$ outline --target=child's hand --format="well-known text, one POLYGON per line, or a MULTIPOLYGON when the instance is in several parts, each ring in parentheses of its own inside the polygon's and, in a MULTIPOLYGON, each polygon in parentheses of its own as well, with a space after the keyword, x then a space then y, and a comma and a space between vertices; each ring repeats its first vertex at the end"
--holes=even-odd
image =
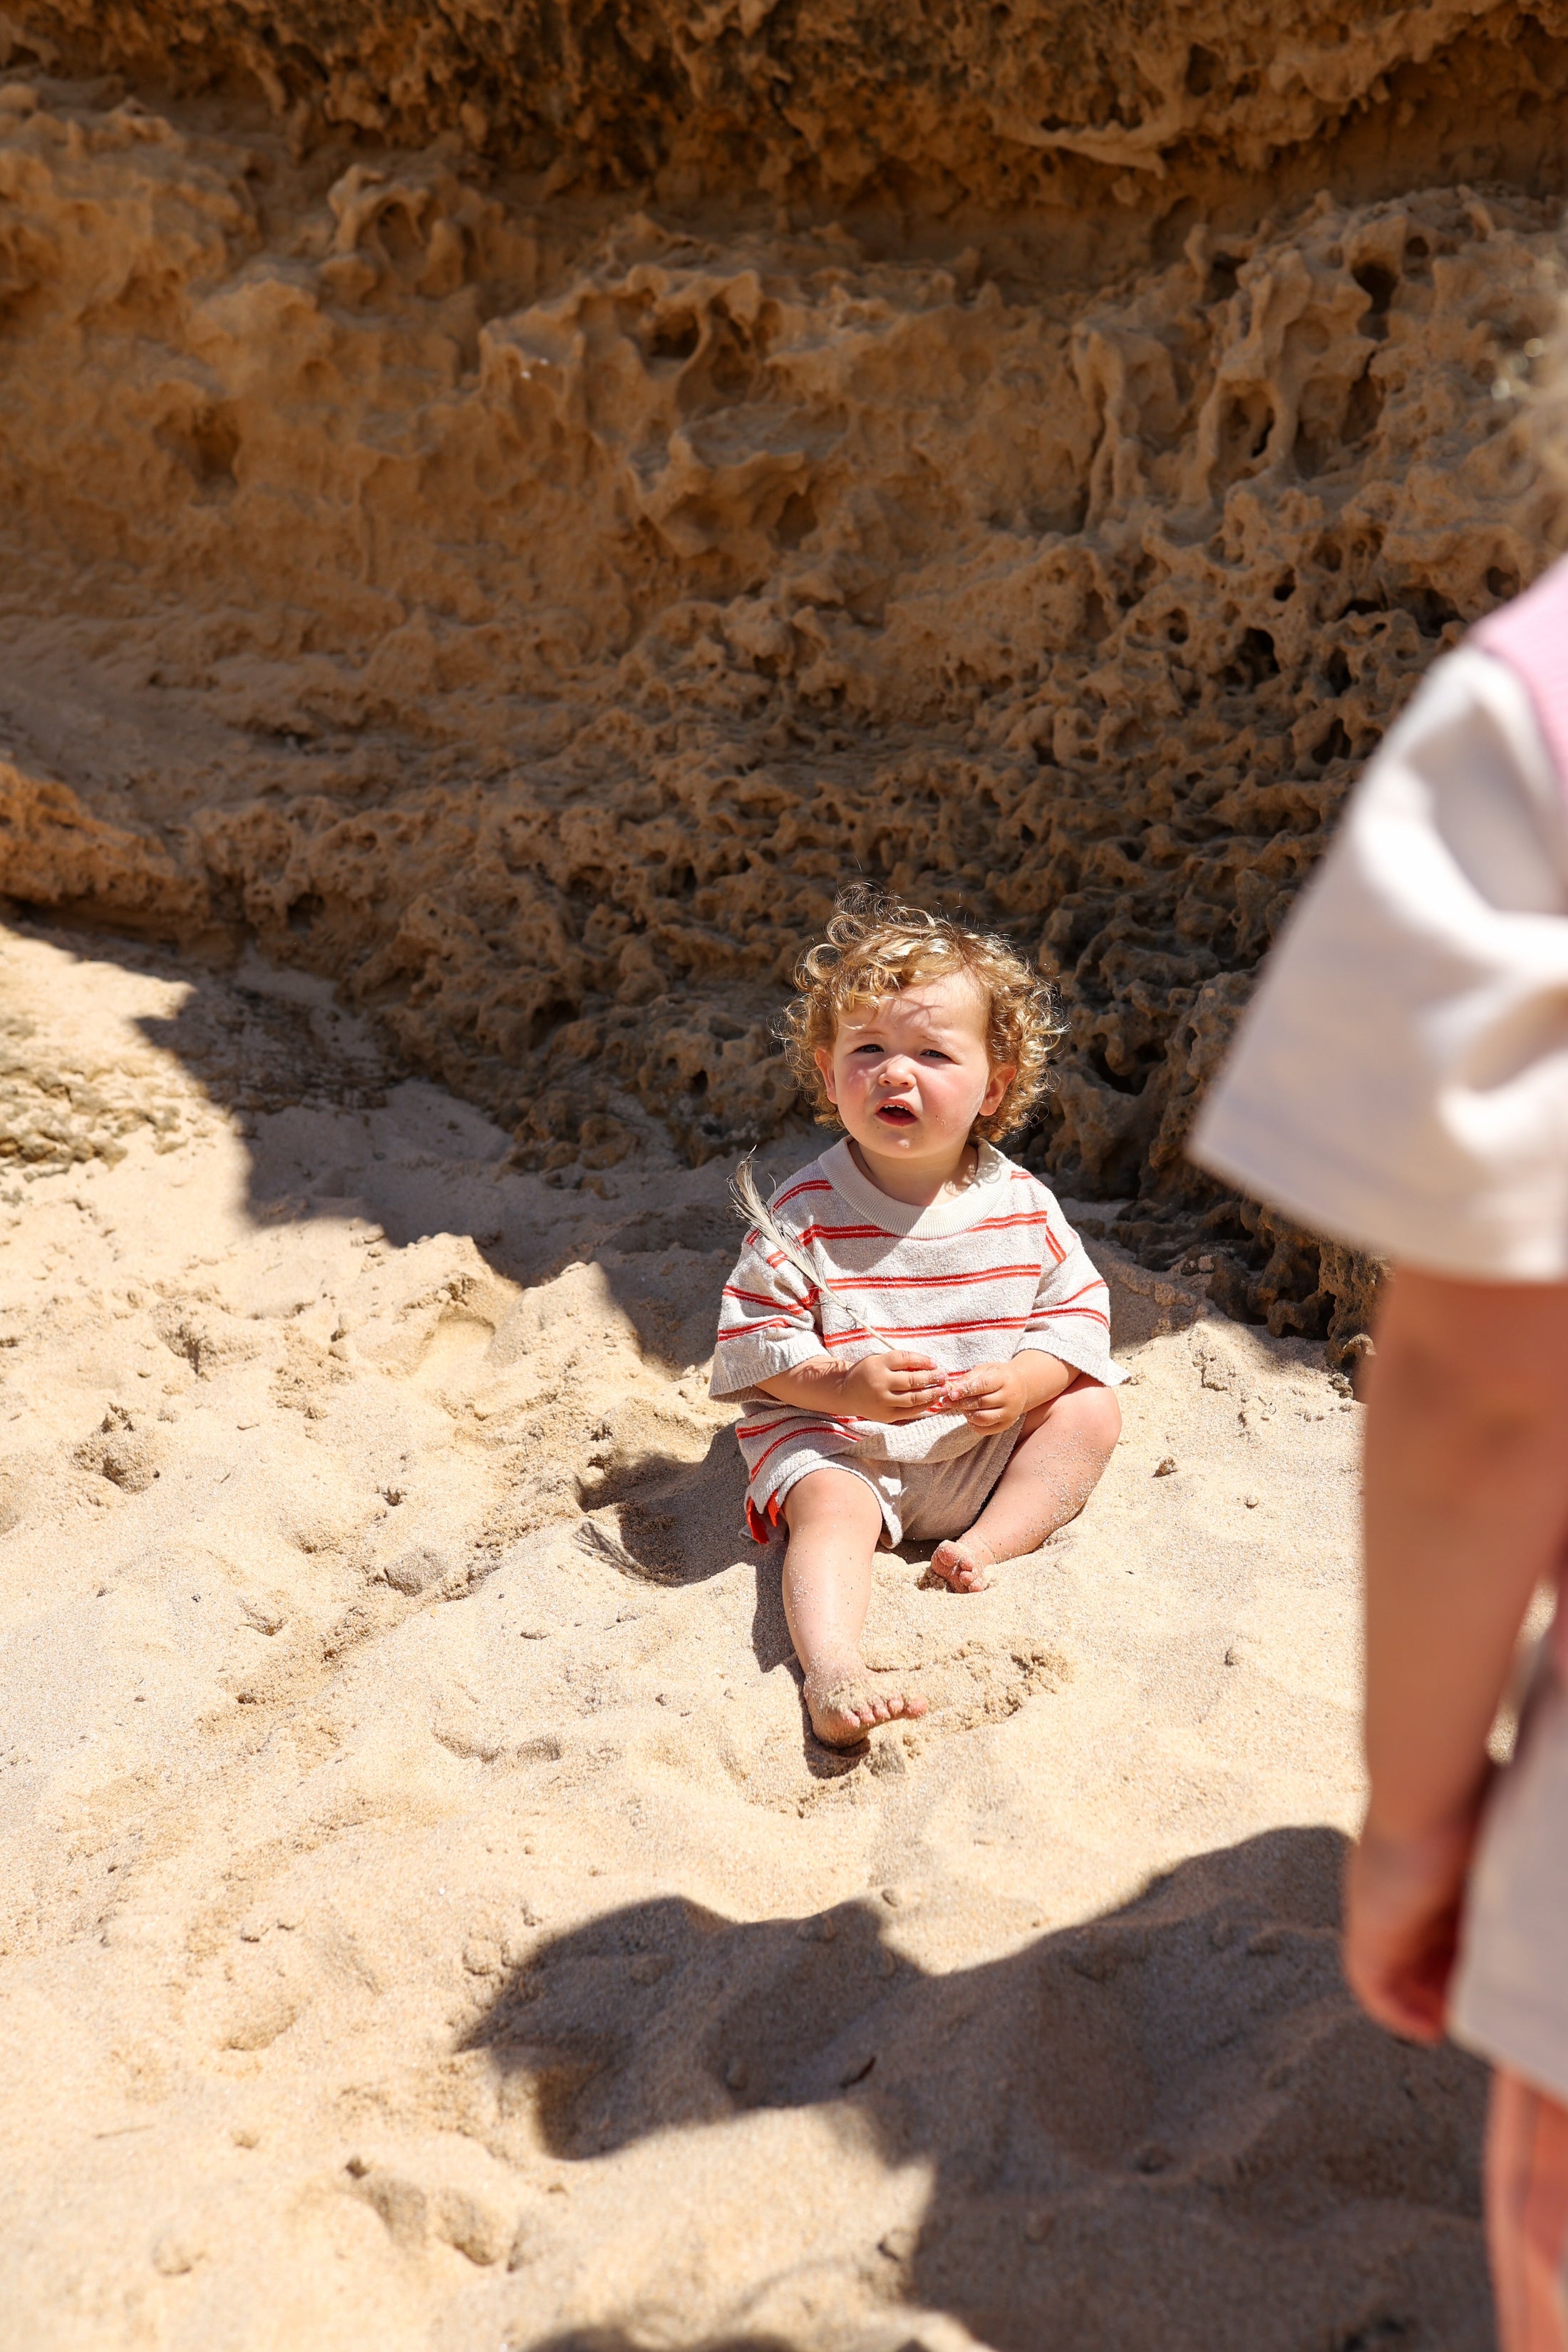
POLYGON ((1462 1898, 1479 1806, 1461 1822, 1421 1838, 1390 1836, 1368 1823, 1352 1853, 1346 1875, 1345 1971, 1361 2006, 1381 2025, 1407 2039, 1431 2043, 1445 2032, 1449 1983, 1457 1955, 1462 1898))
POLYGON ((945 1378, 929 1356, 916 1351, 899 1349, 870 1355, 840 1374, 840 1410, 858 1417, 884 1423, 901 1424, 927 1416, 945 1378))
POLYGON ((933 1404, 942 1412, 958 1412, 975 1429, 987 1434, 1008 1427, 1037 1401, 1024 1367, 1016 1360, 983 1364, 964 1373, 950 1376, 933 1404))

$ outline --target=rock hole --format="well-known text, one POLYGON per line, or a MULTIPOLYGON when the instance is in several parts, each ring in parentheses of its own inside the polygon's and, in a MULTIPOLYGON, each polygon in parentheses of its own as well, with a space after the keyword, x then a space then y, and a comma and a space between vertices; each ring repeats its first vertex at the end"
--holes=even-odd
POLYGON ((1326 767, 1333 760, 1349 758, 1353 751, 1351 740, 1342 721, 1336 717, 1312 752, 1313 760, 1320 768, 1326 767))
POLYGON ((1254 473, 1265 454, 1277 420, 1272 402, 1267 391, 1258 386, 1226 404, 1219 436, 1219 478, 1226 485, 1254 473))
POLYGON ((778 540, 785 549, 796 549, 816 527, 817 518, 814 501, 809 492, 798 491, 791 494, 784 502, 775 528, 778 540))
POLYGON ((1347 402, 1342 438, 1345 446, 1354 446, 1365 442, 1378 424, 1384 404, 1384 392, 1381 384, 1372 376, 1369 366, 1352 385, 1347 402))
POLYGON ((1216 76, 1218 60, 1213 52, 1202 45, 1194 44, 1189 48, 1184 80, 1187 94, 1196 97, 1205 96, 1212 90, 1216 76))
POLYGON ((192 433, 194 468, 198 481, 206 486, 235 482, 234 465, 239 444, 239 435, 231 413, 223 407, 204 411, 196 419, 192 433))
MULTIPOLYGON (((1371 318, 1381 321, 1385 317, 1398 283, 1396 276, 1384 266, 1375 262, 1366 262, 1354 268, 1352 275, 1356 282, 1368 296, 1372 306, 1371 318)), ((1363 320, 1363 332, 1367 331, 1367 322, 1363 320)))
MULTIPOLYGON (((527 1025, 527 1043, 529 1050, 534 1050, 542 1045, 565 1024, 575 1022, 581 1011, 580 1005, 565 998, 552 998, 533 1010, 527 1025)), ((582 1051, 573 1056, 574 1061, 586 1061, 593 1058, 593 1051, 582 1051)))
POLYGON ((1279 665, 1273 639, 1266 630, 1250 626, 1244 634, 1234 657, 1224 672, 1224 683, 1236 688, 1255 688, 1266 680, 1279 674, 1279 665))
POLYGON ((1430 587, 1425 587, 1404 600, 1405 607, 1412 615, 1424 636, 1438 638, 1448 625, 1462 622, 1462 614, 1451 601, 1430 587))
POLYGON ((1135 1096, 1141 1092, 1141 1076, 1130 1076, 1112 1068, 1102 1049, 1095 1047, 1088 1057, 1092 1069, 1100 1081, 1120 1094, 1135 1096))
POLYGON ((164 447, 186 468, 198 487, 209 490, 232 489, 235 484, 234 466, 240 439, 232 412, 224 406, 208 406, 197 412, 194 417, 166 424, 157 436, 164 447))
POLYGON ((648 341, 649 357, 655 360, 686 361, 696 352, 700 340, 700 329, 696 317, 690 313, 679 313, 668 318, 655 320, 648 341))
POLYGON ((388 259, 395 264, 425 257, 426 246, 414 209, 405 198, 392 198, 378 210, 374 226, 374 238, 388 259))
POLYGON ((713 391, 722 399, 738 400, 748 395, 755 380, 756 368, 748 333, 735 322, 721 312, 715 319, 713 338, 707 373, 713 391))
POLYGON ((1488 593, 1500 601, 1510 599, 1519 593, 1521 584, 1518 573, 1510 568, 1494 566, 1489 568, 1484 578, 1488 593))

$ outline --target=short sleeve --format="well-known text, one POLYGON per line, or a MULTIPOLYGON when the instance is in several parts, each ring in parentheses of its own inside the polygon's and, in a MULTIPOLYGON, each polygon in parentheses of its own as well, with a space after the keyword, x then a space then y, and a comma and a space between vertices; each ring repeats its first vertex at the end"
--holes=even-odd
POLYGON ((1497 658, 1468 647, 1437 666, 1369 768, 1331 850, 1268 964, 1228 1062, 1196 1125, 1191 1150, 1200 1164, 1319 1231, 1405 1262, 1476 1280, 1554 1281, 1568 1277, 1568 807, 1521 680, 1497 658))
POLYGON ((1066 1221, 1053 1198, 1048 1195, 1050 1247, 1029 1318, 1018 1343, 1018 1352, 1032 1350, 1047 1353, 1106 1386, 1119 1385, 1126 1376, 1110 1356, 1110 1291, 1077 1234, 1066 1221))
POLYGON ((823 1342, 816 1310, 817 1294, 805 1276, 779 1253, 767 1251, 755 1230, 748 1234, 740 1255, 723 1290, 710 1391, 715 1397, 733 1397, 823 1354, 823 1342))

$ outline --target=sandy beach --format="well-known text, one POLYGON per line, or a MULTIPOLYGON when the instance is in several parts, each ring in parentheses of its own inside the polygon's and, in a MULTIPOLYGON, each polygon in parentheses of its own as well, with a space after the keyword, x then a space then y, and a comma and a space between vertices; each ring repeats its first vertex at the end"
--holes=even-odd
POLYGON ((1358 1412, 1310 1341, 1276 1339, 1212 1314, 1199 1281, 1148 1275, 1110 1246, 1128 1435, 1085 1517, 977 1597, 932 1588, 912 1549, 879 1561, 870 1654, 923 1674, 932 1713, 841 1759, 810 1738, 779 1606, 779 1553, 744 1537, 737 1448, 702 1377, 733 1238, 721 1168, 653 1162, 560 1183, 514 1168, 510 1137, 428 1082, 396 1080, 325 985, 261 962, 197 978, 166 953, 15 926, 4 937, 4 1559, 3 2278, 6 2340, 31 2347, 688 2346, 1246 2347, 1487 2342, 1476 2177, 1479 2070, 1389 2042, 1354 2015, 1335 1962, 1336 1873, 1357 1802, 1354 1523, 1358 1412))

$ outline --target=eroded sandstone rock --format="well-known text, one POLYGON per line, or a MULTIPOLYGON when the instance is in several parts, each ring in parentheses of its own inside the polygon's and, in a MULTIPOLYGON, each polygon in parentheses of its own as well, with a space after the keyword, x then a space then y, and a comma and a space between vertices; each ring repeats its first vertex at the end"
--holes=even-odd
POLYGON ((1065 12, 998 34, 910 19, 893 82, 875 80, 879 13, 660 15, 603 14, 547 58, 531 13, 498 11, 483 41, 401 10, 205 9, 13 9, 0 66, 0 596, 17 659, 0 696, 0 887, 26 904, 199 945, 242 942, 335 981, 397 1052, 504 1119, 524 1160, 574 1177, 613 1165, 658 1121, 695 1161, 775 1135, 795 1097, 771 1032, 795 950, 855 871, 1001 921, 1060 975, 1071 1043, 1030 1155, 1072 1193, 1136 1202, 1116 1231, 1155 1266, 1214 1258, 1216 1293, 1239 1310, 1348 1346, 1364 1319, 1367 1270, 1222 1194, 1182 1156, 1194 1105, 1352 777, 1434 656, 1541 566, 1559 509, 1528 461, 1520 394, 1556 308, 1557 215, 1530 144, 1557 88, 1556 18, 1539 19, 1533 108, 1514 103, 1492 16, 1458 4, 1332 41, 1327 16, 1232 10, 1221 32, 1065 12), (1516 184, 1381 194, 1430 158, 1436 100, 1372 172, 1358 143, 1369 109, 1390 134, 1415 78, 1480 70, 1498 79, 1489 133, 1516 184), (1030 215, 1023 164, 1075 179, 1079 226, 1053 250, 1062 185, 1030 215), (701 193, 737 173, 737 123, 752 137, 750 197, 718 214, 701 193), (1294 201, 1295 173, 1331 142, 1343 193, 1294 201), (140 95, 59 78, 93 62, 164 77, 140 95), (894 154, 908 167, 898 224, 866 192, 894 154), (273 112, 192 93, 248 73, 273 112), (632 187, 633 86, 655 150, 632 187), (1270 215, 1253 178, 1271 152, 1286 200, 1270 215), (769 58, 791 84, 769 113, 769 58))

